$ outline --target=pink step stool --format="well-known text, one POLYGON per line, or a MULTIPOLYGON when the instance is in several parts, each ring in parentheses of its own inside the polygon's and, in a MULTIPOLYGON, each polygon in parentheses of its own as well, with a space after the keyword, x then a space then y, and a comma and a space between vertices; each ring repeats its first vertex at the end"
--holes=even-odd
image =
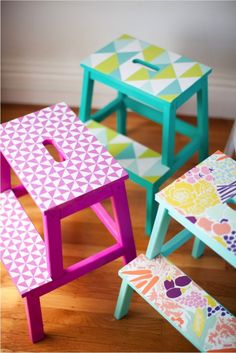
POLYGON ((14 282, 25 302, 29 331, 32 342, 36 342, 44 338, 43 324, 40 303, 41 296, 123 255, 125 265, 136 256, 124 181, 129 177, 126 172, 95 137, 87 129, 64 102, 56 105, 22 117, 1 125, 1 141, 0 145, 1 155, 1 241, 0 248, 2 261, 14 282), (90 206, 115 239, 116 244, 64 269, 63 264, 61 230, 60 219, 90 206), (30 195, 42 213, 45 244, 20 204, 18 198, 26 193, 30 195), (107 198, 111 198, 114 216, 114 220, 100 203, 107 198), (11 187, 10 168, 12 168, 23 184, 16 187, 11 187), (60 156, 60 161, 55 161, 46 148, 45 145, 54 145, 60 156))

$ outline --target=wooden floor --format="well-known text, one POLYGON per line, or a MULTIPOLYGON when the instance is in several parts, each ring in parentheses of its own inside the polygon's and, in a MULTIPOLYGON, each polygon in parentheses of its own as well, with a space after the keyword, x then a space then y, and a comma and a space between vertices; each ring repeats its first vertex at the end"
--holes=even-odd
MULTIPOLYGON (((1 345, 3 352, 99 352, 137 351, 135 352, 173 351, 184 352, 197 350, 166 321, 138 296, 134 294, 128 317, 116 322, 113 315, 120 283, 117 273, 122 264, 120 259, 89 274, 42 297, 41 299, 46 337, 42 342, 32 345, 28 339, 27 326, 23 302, 2 265, 2 287, 1 291, 2 311, 1 345)), ((232 312, 236 314, 236 272, 209 248, 201 259, 195 261, 191 256, 192 240, 184 246, 170 257, 171 260, 232 312)), ((104 227, 90 209, 67 218, 62 221, 64 262, 65 266, 73 263, 114 243, 104 227)), ((145 193, 143 189, 128 180, 127 189, 135 240, 138 254, 145 251, 149 239, 144 235, 145 212, 145 193)), ((161 130, 158 125, 131 113, 128 122, 128 135, 156 150, 161 150, 161 130)), ((223 148, 232 125, 232 121, 216 119, 210 119, 210 153, 223 148)), ((6 121, 42 108, 33 106, 3 105, 2 110, 2 122, 6 121)), ((30 198, 26 196, 20 199, 37 228, 42 235, 42 220, 39 212, 30 198)), ((197 163, 197 156, 194 156, 167 184, 197 163)), ((178 224, 172 222, 168 234, 169 238, 181 229, 178 224)), ((177 136, 177 150, 186 142, 186 138, 177 136)), ((111 117, 106 122, 107 126, 115 127, 115 117, 111 117)))

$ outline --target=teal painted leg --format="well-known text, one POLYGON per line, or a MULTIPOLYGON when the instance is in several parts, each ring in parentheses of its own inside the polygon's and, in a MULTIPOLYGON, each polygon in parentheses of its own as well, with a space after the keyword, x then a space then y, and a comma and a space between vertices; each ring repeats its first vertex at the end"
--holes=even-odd
POLYGON ((167 210, 162 204, 159 205, 151 236, 146 253, 147 258, 151 259, 155 257, 160 253, 169 224, 170 220, 170 217, 167 210))
POLYGON ((121 286, 119 294, 115 311, 114 315, 117 320, 118 318, 118 320, 125 316, 128 312, 131 299, 133 293, 133 289, 129 286, 126 280, 123 280, 121 286))
POLYGON ((163 114, 163 119, 162 140, 162 163, 170 167, 172 167, 172 166, 174 162, 174 156, 175 134, 175 123, 176 115, 174 107, 171 105, 169 105, 165 107, 163 114))
POLYGON ((150 184, 146 191, 146 233, 149 237, 150 236, 153 226, 155 218, 157 212, 158 204, 155 200, 155 195, 158 190, 158 188, 152 186, 154 185, 150 184))
POLYGON ((195 237, 194 243, 192 251, 192 255, 194 258, 198 258, 203 255, 205 247, 205 245, 199 238, 195 237))
POLYGON ((84 74, 82 90, 81 101, 79 113, 80 120, 83 122, 85 122, 89 120, 90 119, 91 111, 92 98, 93 92, 94 82, 90 77, 90 72, 85 69, 84 74))
POLYGON ((208 150, 209 146, 208 141, 208 87, 207 78, 206 78, 202 80, 202 86, 201 90, 198 91, 197 96, 197 118, 199 134, 201 137, 201 145, 199 149, 199 160, 200 162, 206 158, 208 157, 208 150))
POLYGON ((124 100, 125 96, 124 94, 119 92, 118 95, 118 97, 122 99, 122 101, 118 110, 117 111, 117 131, 122 134, 126 135, 126 125, 127 115, 126 106, 124 100))

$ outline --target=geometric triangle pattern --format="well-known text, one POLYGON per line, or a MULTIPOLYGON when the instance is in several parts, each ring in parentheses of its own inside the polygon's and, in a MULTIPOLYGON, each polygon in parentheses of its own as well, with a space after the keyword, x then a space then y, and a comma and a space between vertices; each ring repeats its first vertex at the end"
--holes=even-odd
POLYGON ((46 252, 45 245, 43 241, 26 214, 11 189, 1 193, 0 227, 0 254, 1 260, 12 278, 21 295, 32 290, 33 289, 51 281, 47 268, 46 252))
POLYGON ((164 200, 166 205, 170 209, 174 208, 179 213, 181 217, 186 218, 198 228, 205 236, 214 240, 215 247, 221 248, 221 251, 227 254, 227 258, 231 258, 233 262, 232 265, 236 267, 236 211, 227 205, 228 201, 236 196, 236 161, 219 151, 212 155, 169 185, 157 194, 160 201, 164 200))
POLYGON ((189 277, 165 257, 160 255, 153 259, 149 259, 143 254, 142 253, 119 271, 119 276, 156 310, 166 319, 197 348, 200 352, 235 352, 236 346, 236 318, 225 308, 189 277))
POLYGON ((96 136, 104 145, 107 149, 114 157, 127 171, 139 176, 152 184, 156 182, 163 175, 170 169, 166 166, 161 163, 161 155, 158 153, 135 141, 128 137, 118 133, 95 121, 89 120, 86 125, 94 136, 96 136))
POLYGON ((81 62, 81 66, 92 69, 130 86, 138 88, 139 90, 165 101, 171 102, 187 90, 202 77, 211 73, 211 68, 202 64, 175 53, 171 52, 159 47, 137 39, 129 35, 124 34, 117 39, 96 52, 81 62))
POLYGON ((1 125, 1 138, 0 147, 1 151, 31 196, 42 212, 49 209, 63 204, 121 178, 127 178, 128 175, 120 165, 88 129, 65 103, 61 103, 53 106, 8 122, 1 125), (63 161, 55 161, 43 144, 48 141, 52 143, 63 157, 63 161))

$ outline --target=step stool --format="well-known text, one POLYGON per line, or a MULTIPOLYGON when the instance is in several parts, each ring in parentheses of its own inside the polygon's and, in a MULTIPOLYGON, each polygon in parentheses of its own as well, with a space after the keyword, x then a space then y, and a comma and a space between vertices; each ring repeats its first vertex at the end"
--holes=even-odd
POLYGON ((166 257, 185 243, 192 237, 196 238, 193 254, 196 258, 201 255, 206 244, 233 266, 236 267, 236 212, 226 204, 236 195, 236 162, 218 150, 217 152, 158 193, 155 199, 160 203, 146 254, 140 255, 119 271, 122 283, 115 313, 115 317, 119 319, 127 314, 131 296, 134 290, 139 294, 157 311, 167 320, 199 350, 204 352, 235 351, 236 347, 236 318, 184 273, 167 259, 166 257), (170 240, 164 244, 165 237, 171 217, 183 225, 184 229, 170 240))
POLYGON ((65 103, 60 103, 1 125, 1 200, 1 259, 19 291, 25 301, 29 332, 32 342, 36 342, 42 339, 44 335, 40 301, 41 296, 101 266, 122 256, 126 264, 136 256, 124 182, 129 176, 98 140, 87 129, 65 103), (67 268, 63 267, 61 228, 59 220, 90 206, 117 242, 115 244, 67 268), (30 195, 42 213, 44 232, 44 242, 37 232, 22 207, 18 198, 26 193, 30 195), (100 202, 110 197, 115 218, 111 217, 100 202), (22 184, 11 188, 10 167, 16 173, 22 184), (56 161, 46 148, 48 145, 53 146, 58 153, 60 161, 56 161))
MULTIPOLYGON (((154 196, 161 184, 166 180, 190 158, 198 150, 200 161, 208 157, 208 88, 207 79, 211 71, 209 67, 177 54, 127 35, 122 35, 117 39, 88 57, 81 64, 84 70, 84 77, 80 109, 80 119, 84 122, 90 119, 100 122, 114 112, 117 112, 117 131, 121 134, 126 134, 126 116, 127 108, 163 125, 162 134, 162 146, 161 165, 167 167, 159 169, 154 165, 155 170, 154 174, 159 176, 159 181, 155 185, 146 183, 138 169, 134 174, 132 168, 126 167, 131 179, 136 182, 147 190, 147 209, 152 210, 148 214, 146 222, 146 233, 150 235, 154 220, 157 207, 154 196), (91 109, 94 81, 100 82, 118 91, 117 98, 91 116, 91 109), (197 127, 185 122, 176 117, 176 111, 196 93, 197 99, 197 127), (175 139, 175 132, 188 136, 191 141, 180 151, 176 154, 174 153, 175 139), (150 189, 153 189, 152 196, 152 208, 148 205, 150 198, 150 189)), ((130 153, 129 147, 126 153, 130 153)))

